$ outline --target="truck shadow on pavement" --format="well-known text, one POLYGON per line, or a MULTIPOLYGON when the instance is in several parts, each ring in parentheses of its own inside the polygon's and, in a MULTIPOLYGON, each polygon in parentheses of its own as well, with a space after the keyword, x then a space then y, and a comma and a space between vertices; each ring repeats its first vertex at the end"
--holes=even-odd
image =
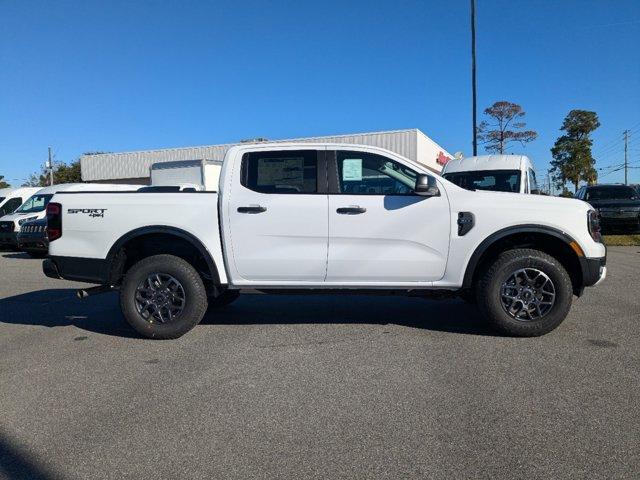
POLYGON ((50 480, 62 478, 59 473, 51 470, 34 457, 29 451, 8 435, 0 427, 0 478, 34 480, 50 480))
POLYGON ((59 327, 74 326, 80 329, 102 334, 133 338, 138 335, 130 328, 120 313, 117 294, 112 293, 91 297, 85 300, 78 299, 75 295, 76 289, 49 289, 36 291, 0 299, 0 323, 9 324, 51 327, 59 327))
MULTIPOLYGON (((219 309, 210 309, 196 330, 210 325, 257 324, 351 324, 395 325, 404 327, 445 332, 478 335, 495 335, 484 323, 475 307, 454 299, 437 301, 397 296, 350 295, 244 295, 233 304, 219 309)), ((76 298, 74 289, 51 289, 37 291, 0 299, 0 323, 52 327, 72 326, 95 333, 128 338, 139 338, 128 325, 121 314, 116 293, 98 295, 82 300, 76 298)))
POLYGON ((37 260, 42 261, 42 258, 37 258, 29 256, 27 253, 18 252, 14 252, 12 253, 6 253, 2 254, 3 259, 4 258, 11 259, 32 260, 37 260))

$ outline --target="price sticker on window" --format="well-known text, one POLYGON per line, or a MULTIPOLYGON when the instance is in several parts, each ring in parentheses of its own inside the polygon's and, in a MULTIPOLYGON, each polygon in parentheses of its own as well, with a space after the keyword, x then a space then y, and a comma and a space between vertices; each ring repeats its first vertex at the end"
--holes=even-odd
POLYGON ((344 159, 342 163, 342 181, 362 181, 362 159, 344 159))

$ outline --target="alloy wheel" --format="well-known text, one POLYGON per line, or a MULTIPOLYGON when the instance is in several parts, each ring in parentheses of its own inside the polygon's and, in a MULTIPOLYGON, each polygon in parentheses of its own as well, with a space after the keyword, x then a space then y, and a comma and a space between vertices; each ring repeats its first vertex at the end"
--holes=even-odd
POLYGON ((522 268, 511 273, 501 287, 501 301, 503 309, 512 317, 521 321, 533 321, 541 318, 548 314, 555 304, 556 292, 555 286, 547 274, 536 268, 522 268))
POLYGON ((170 322, 177 318, 183 311, 186 303, 184 289, 181 283, 177 279, 170 275, 162 273, 152 273, 138 285, 135 295, 136 308, 138 312, 144 319, 150 323, 165 323, 170 322))

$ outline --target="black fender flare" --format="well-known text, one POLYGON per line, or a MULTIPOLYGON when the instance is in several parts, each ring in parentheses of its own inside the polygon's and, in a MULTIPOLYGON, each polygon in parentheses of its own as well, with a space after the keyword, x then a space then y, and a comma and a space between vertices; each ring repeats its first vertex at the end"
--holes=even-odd
POLYGON ((106 258, 109 270, 110 271, 118 253, 126 243, 140 236, 158 233, 173 235, 187 241, 198 250, 205 260, 210 271, 211 277, 215 285, 220 285, 220 279, 217 267, 209 251, 198 238, 186 231, 176 227, 158 225, 142 227, 129 231, 118 239, 109 250, 106 258))
POLYGON ((474 274, 482 256, 492 244, 508 236, 519 233, 540 233, 550 235, 563 241, 571 249, 570 244, 575 241, 572 237, 563 231, 553 227, 530 224, 520 225, 507 227, 491 234, 480 243, 472 255, 466 267, 462 288, 471 288, 474 274))

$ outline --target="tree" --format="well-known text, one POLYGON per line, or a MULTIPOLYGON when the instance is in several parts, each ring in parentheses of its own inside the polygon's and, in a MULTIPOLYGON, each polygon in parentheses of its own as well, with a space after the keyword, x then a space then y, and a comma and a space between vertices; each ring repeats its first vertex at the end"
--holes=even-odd
MULTIPOLYGON (((54 179, 54 184, 69 183, 82 183, 80 161, 79 159, 70 164, 60 163, 55 163, 53 175, 54 179)), ((44 187, 50 185, 50 178, 48 170, 46 168, 42 168, 41 172, 31 174, 23 185, 24 186, 44 187)))
POLYGON ((491 118, 490 122, 483 120, 478 127, 478 140, 485 145, 485 150, 490 153, 496 153, 503 154, 507 151, 508 147, 511 142, 519 142, 523 145, 536 139, 538 135, 534 130, 524 130, 526 124, 523 120, 525 112, 520 105, 505 101, 499 101, 484 110, 484 114, 491 118))
POLYGON ((4 180, 4 176, 2 175, 0 175, 0 188, 8 188, 10 185, 5 181, 4 180))
POLYGON ((553 157, 550 172, 557 186, 562 189, 567 182, 573 183, 575 193, 581 180, 590 184, 595 183, 597 179, 597 172, 595 168, 595 161, 592 155, 591 149, 593 142, 589 135, 601 125, 596 112, 581 110, 572 110, 565 118, 561 128, 566 133, 557 139, 551 151, 553 157))

